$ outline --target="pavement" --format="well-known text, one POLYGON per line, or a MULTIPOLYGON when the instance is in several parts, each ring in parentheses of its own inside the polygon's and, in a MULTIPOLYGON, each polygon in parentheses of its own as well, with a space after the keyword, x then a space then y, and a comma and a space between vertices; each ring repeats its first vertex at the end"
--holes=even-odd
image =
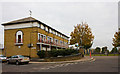
POLYGON ((40 61, 37 61, 41 59, 30 61, 30 63, 69 63, 80 62, 91 61, 95 61, 95 58, 91 57, 91 58, 88 56, 86 56, 78 60, 66 61, 54 62, 38 62, 40 61))

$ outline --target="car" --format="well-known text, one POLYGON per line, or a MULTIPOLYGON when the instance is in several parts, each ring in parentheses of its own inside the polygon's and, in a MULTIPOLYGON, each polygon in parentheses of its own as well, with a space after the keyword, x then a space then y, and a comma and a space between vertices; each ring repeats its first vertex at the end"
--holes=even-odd
POLYGON ((7 61, 7 57, 3 55, 0 55, 0 61, 5 62, 7 61))
POLYGON ((10 64, 11 63, 15 63, 17 65, 21 63, 27 63, 28 64, 30 60, 29 57, 27 57, 20 55, 13 55, 15 56, 11 56, 11 57, 7 59, 7 63, 10 64))

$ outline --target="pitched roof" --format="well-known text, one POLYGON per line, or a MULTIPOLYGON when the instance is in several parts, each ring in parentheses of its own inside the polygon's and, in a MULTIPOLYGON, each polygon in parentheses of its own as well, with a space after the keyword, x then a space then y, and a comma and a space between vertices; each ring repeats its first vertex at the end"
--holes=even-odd
POLYGON ((45 25, 46 26, 51 28, 52 29, 65 36, 68 38, 70 38, 64 34, 60 32, 55 29, 54 29, 51 27, 47 25, 36 19, 32 17, 26 17, 28 18, 24 18, 17 20, 5 23, 2 24, 3 26, 8 25, 14 24, 21 23, 34 22, 38 22, 45 25))
POLYGON ((33 21, 39 21, 32 17, 26 17, 28 18, 24 18, 17 20, 5 23, 1 24, 4 25, 8 25, 12 24, 21 23, 33 21))

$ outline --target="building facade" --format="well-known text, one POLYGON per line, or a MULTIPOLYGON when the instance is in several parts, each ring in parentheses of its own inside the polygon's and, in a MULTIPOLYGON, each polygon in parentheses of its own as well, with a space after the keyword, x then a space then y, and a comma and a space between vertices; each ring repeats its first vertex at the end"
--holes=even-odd
POLYGON ((2 24, 4 27, 4 49, 3 53, 8 57, 14 55, 19 55, 17 54, 21 55, 33 57, 38 57, 37 55, 37 51, 43 50, 48 51, 52 50, 53 49, 64 49, 68 48, 68 41, 69 37, 62 33, 45 24, 38 20, 32 17, 29 17, 25 18, 14 21, 2 24))

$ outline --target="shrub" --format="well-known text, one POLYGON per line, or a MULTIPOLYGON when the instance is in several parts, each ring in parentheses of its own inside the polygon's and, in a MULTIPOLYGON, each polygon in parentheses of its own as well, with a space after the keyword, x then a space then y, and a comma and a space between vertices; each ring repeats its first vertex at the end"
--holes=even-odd
MULTIPOLYGON (((51 51, 47 51, 47 54, 49 57, 53 57, 62 56, 66 56, 74 54, 78 54, 80 52, 78 50, 68 49, 61 49, 55 50, 57 49, 52 49, 51 51)), ((38 52, 37 55, 41 58, 45 58, 45 53, 46 51, 42 50, 38 52)))
POLYGON ((50 52, 49 50, 49 55, 53 57, 57 57, 58 55, 58 50, 54 49, 53 48, 50 52))
POLYGON ((39 51, 38 50, 37 55, 41 58, 45 58, 45 51, 43 50, 39 51))

